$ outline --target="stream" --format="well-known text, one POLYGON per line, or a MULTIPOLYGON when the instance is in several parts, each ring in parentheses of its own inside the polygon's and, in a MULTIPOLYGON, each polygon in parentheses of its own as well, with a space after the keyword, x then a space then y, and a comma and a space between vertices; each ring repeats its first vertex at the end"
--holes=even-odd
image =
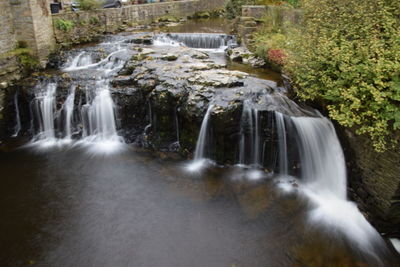
POLYGON ((161 28, 154 32, 126 33, 104 37, 103 42, 72 48, 56 69, 50 70, 24 93, 20 89, 9 97, 13 112, 9 138, 0 151, 0 206, 2 213, 0 224, 0 266, 187 266, 397 266, 400 257, 391 244, 374 229, 347 196, 347 178, 344 154, 332 123, 317 111, 297 104, 286 97, 277 73, 230 62, 226 59, 225 50, 238 45, 235 36, 229 35, 223 20, 212 23, 177 25, 168 29, 161 28))

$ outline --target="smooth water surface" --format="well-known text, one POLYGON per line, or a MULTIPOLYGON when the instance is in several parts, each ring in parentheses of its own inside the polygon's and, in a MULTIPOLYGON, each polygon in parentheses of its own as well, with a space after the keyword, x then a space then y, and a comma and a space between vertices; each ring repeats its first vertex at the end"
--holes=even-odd
MULTIPOLYGON (((184 162, 162 161, 145 152, 137 151, 130 147, 123 153, 110 156, 93 156, 82 148, 56 149, 38 153, 25 148, 0 153, 0 205, 2 216, 0 223, 0 266, 203 266, 376 266, 377 261, 367 254, 358 252, 344 237, 307 225, 307 202, 300 195, 283 193, 277 189, 276 180, 266 179, 255 182, 246 179, 246 170, 236 167, 222 168, 213 166, 201 174, 195 174, 184 172, 184 162)), ((381 257, 386 266, 395 266, 396 257, 386 253, 381 257)))

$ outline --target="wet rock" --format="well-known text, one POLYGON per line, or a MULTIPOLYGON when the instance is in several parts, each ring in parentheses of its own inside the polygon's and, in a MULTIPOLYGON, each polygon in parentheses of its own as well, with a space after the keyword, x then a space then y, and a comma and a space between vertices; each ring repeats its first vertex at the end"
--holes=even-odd
POLYGON ((172 54, 168 54, 164 55, 160 58, 163 60, 169 61, 173 61, 177 60, 178 57, 176 55, 172 54))
POLYGON ((262 67, 266 65, 266 63, 263 59, 256 56, 246 48, 244 47, 237 47, 235 48, 229 48, 227 52, 227 56, 228 55, 230 60, 236 62, 242 62, 243 64, 247 64, 252 66, 255 67, 262 67))
POLYGON ((197 72, 191 77, 188 80, 190 83, 203 85, 217 87, 230 87, 243 86, 244 84, 243 79, 249 74, 237 71, 221 70, 207 70, 205 71, 197 72))

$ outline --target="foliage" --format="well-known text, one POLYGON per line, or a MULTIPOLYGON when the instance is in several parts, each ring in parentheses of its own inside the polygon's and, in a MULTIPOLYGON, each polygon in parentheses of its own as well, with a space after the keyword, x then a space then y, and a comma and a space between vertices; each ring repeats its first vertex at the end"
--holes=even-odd
POLYGON ((41 66, 38 60, 33 54, 31 49, 27 47, 27 43, 24 41, 18 41, 17 46, 16 48, 6 54, 7 57, 17 57, 20 63, 25 70, 29 72, 37 69, 41 66))
POLYGON ((85 10, 92 10, 96 9, 100 7, 100 2, 97 0, 78 0, 79 6, 80 9, 85 10))
POLYGON ((73 21, 61 19, 59 18, 54 21, 55 24, 54 24, 57 29, 66 32, 70 31, 75 25, 74 25, 73 21))
POLYGON ((366 0, 362 1, 344 0, 337 1, 327 0, 305 0, 303 5, 304 11, 304 21, 302 27, 293 34, 286 68, 298 87, 297 93, 303 100, 318 100, 327 105, 330 117, 346 127, 355 127, 357 134, 366 134, 370 136, 377 151, 387 150, 389 135, 395 130, 400 128, 400 23, 398 13, 400 9, 400 0, 366 0))
POLYGON ((281 66, 283 66, 284 62, 287 57, 286 53, 281 49, 269 49, 268 52, 268 59, 274 64, 281 66))
POLYGON ((98 25, 100 22, 98 18, 96 17, 90 17, 89 22, 90 24, 94 25, 98 25))
POLYGON ((243 5, 252 4, 255 2, 252 0, 229 0, 226 5, 225 7, 226 17, 229 19, 233 19, 241 15, 241 8, 243 5))

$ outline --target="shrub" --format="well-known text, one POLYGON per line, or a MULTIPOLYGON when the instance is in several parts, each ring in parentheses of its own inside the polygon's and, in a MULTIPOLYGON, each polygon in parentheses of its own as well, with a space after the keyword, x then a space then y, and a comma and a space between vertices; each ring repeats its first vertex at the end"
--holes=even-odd
POLYGON ((60 18, 56 19, 54 23, 55 23, 55 27, 59 30, 61 30, 67 32, 69 31, 75 26, 73 22, 69 20, 59 19, 60 18))
POLYGON ((287 56, 283 49, 269 49, 267 53, 268 59, 270 62, 279 66, 283 66, 284 62, 287 56))
POLYGON ((330 117, 345 127, 354 127, 357 134, 366 134, 370 136, 377 151, 386 150, 391 132, 400 128, 400 25, 398 13, 400 9, 400 0, 366 0, 362 1, 344 0, 337 1, 327 0, 305 0, 303 5, 304 11, 304 21, 302 26, 293 36, 286 68, 291 75, 298 89, 297 93, 302 99, 316 100, 325 104, 329 112, 330 117))
POLYGON ((96 9, 100 7, 100 2, 97 0, 78 0, 79 6, 80 9, 85 10, 92 10, 96 9))
POLYGON ((96 17, 90 17, 89 22, 90 24, 94 25, 98 25, 100 22, 98 18, 96 17))

